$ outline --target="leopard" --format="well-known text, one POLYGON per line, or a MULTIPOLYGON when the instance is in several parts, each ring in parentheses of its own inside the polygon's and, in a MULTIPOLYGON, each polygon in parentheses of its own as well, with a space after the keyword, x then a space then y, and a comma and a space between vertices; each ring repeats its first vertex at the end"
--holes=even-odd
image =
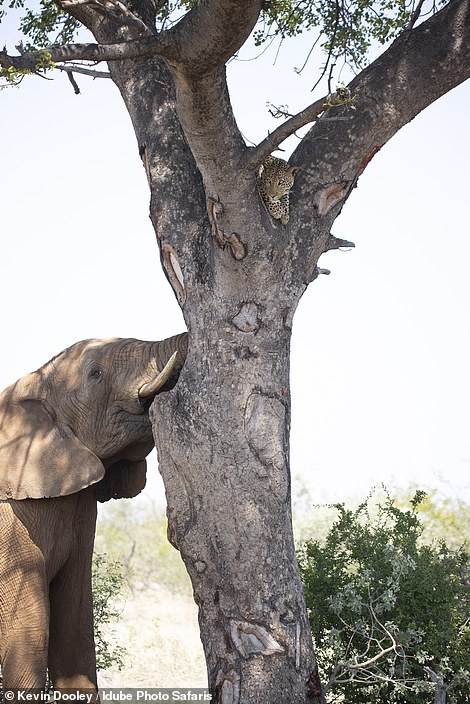
POLYGON ((280 220, 283 225, 289 224, 289 193, 293 186, 295 174, 299 167, 289 165, 285 160, 270 155, 259 168, 257 178, 257 184, 259 193, 269 214, 274 220, 280 220))

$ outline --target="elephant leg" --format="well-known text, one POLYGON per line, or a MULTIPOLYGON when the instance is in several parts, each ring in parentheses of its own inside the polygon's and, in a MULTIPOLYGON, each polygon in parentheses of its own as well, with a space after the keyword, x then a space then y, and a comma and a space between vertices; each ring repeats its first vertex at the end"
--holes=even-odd
POLYGON ((50 584, 50 612, 49 653, 48 660, 49 674, 55 689, 80 689, 97 691, 96 661, 93 626, 93 610, 91 576, 91 546, 86 555, 72 555, 66 564, 50 584))
POLYGON ((44 558, 40 550, 32 540, 27 529, 17 518, 8 502, 0 502, 0 660, 4 689, 43 689, 46 681, 49 612, 48 587, 44 558))

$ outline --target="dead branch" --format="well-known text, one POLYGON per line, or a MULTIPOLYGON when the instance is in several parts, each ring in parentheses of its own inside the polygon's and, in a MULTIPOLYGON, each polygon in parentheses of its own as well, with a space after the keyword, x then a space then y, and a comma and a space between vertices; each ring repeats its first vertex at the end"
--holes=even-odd
POLYGON ((54 67, 58 70, 68 73, 78 73, 95 78, 99 78, 110 79, 111 77, 109 72, 102 71, 98 71, 88 67, 77 64, 71 64, 69 65, 57 65, 54 67))

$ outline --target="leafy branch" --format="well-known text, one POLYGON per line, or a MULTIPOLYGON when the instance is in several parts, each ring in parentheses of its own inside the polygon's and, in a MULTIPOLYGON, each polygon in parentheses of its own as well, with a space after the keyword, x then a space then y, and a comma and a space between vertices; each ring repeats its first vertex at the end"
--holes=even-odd
POLYGON ((81 43, 52 46, 47 49, 37 49, 33 47, 28 47, 28 51, 23 51, 17 56, 10 56, 5 47, 0 53, 0 66, 3 70, 0 75, 5 75, 10 69, 19 73, 36 72, 39 65, 42 69, 53 68, 56 63, 63 62, 86 61, 94 63, 105 61, 112 61, 153 55, 159 53, 165 53, 166 43, 164 39, 152 36, 144 38, 105 45, 93 43, 81 43), (43 58, 46 54, 50 61, 46 64, 43 58))
POLYGON ((375 41, 383 45, 393 40, 405 29, 411 29, 428 7, 428 12, 434 12, 444 4, 423 0, 333 0, 314 0, 273 0, 264 9, 262 20, 254 34, 256 44, 260 45, 277 37, 282 41, 289 37, 294 37, 303 32, 310 31, 316 36, 309 54, 322 38, 320 45, 327 58, 323 70, 324 75, 329 67, 341 59, 356 70, 364 67, 370 47, 375 41))
MULTIPOLYGON (((34 52, 34 60, 28 66, 20 67, 13 65, 4 65, 2 62, 2 56, 3 52, 0 52, 0 77, 5 78, 8 85, 19 85, 26 75, 34 74, 43 76, 47 70, 55 68, 55 64, 53 60, 50 52, 44 49, 41 49, 34 52)), ((17 48, 22 48, 21 46, 17 48)))

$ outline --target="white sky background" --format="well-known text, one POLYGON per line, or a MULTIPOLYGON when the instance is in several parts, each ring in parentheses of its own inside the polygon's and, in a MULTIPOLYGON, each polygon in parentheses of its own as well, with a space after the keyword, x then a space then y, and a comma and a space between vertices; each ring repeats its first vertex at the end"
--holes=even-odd
MULTIPOLYGON (((315 502, 364 495, 372 485, 383 482, 392 487, 438 487, 446 495, 470 498, 470 331, 468 310, 470 298, 470 230, 468 217, 470 145, 470 85, 469 81, 428 108, 381 150, 361 177, 334 228, 334 235, 356 242, 356 250, 324 254, 319 264, 333 272, 316 280, 304 296, 295 319, 292 353, 292 472, 306 483, 315 502)), ((184 323, 175 298, 161 271, 155 237, 148 217, 149 193, 131 124, 116 87, 109 81, 93 81, 77 76, 83 94, 76 97, 65 75, 50 82, 36 78, 25 80, 20 88, 0 92, 0 288, 1 316, 0 389, 42 364, 61 349, 82 338, 115 336, 159 339, 182 331, 184 323)), ((286 43, 274 67, 272 50, 257 62, 232 62, 229 68, 231 93, 245 138, 259 142, 275 124, 266 111, 266 101, 300 110, 319 96, 310 92, 318 62, 312 62, 301 78, 292 71, 305 57, 306 40, 286 43)), ((163 498, 162 484, 153 458, 147 496, 163 498)), ((0 25, 0 43, 12 51, 18 37, 11 23, 0 25)))

